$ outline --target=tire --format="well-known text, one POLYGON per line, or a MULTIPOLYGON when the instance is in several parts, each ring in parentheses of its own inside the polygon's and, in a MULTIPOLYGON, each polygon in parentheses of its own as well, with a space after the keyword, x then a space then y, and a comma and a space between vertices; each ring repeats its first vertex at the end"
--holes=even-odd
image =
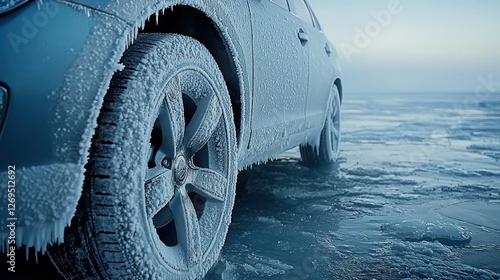
POLYGON ((67 278, 129 279, 193 279, 203 277, 217 259, 226 237, 234 201, 237 171, 236 136, 229 94, 218 66, 206 48, 192 38, 179 35, 159 34, 139 34, 137 41, 125 53, 122 59, 125 69, 115 74, 101 111, 87 172, 87 183, 78 213, 64 244, 51 251, 51 256, 60 272, 67 278))
POLYGON ((316 165, 327 164, 335 162, 339 156, 341 133, 341 103, 339 93, 335 84, 332 88, 330 99, 328 103, 327 113, 324 126, 319 137, 319 141, 316 145, 306 144, 300 146, 300 151, 303 162, 307 165, 316 165))

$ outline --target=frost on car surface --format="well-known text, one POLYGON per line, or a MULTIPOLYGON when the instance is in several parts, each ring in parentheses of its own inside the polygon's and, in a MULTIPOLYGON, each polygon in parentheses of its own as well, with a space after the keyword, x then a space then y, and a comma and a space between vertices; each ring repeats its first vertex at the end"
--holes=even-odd
MULTIPOLYGON (((238 171, 255 163, 264 162, 293 147, 301 146, 304 162, 312 164, 328 163, 336 160, 340 138, 340 110, 342 92, 336 52, 320 30, 319 24, 306 1, 281 1, 281 6, 272 1, 160 1, 76 0, 69 2, 50 1, 41 3, 31 1, 7 13, 0 14, 0 35, 23 32, 19 28, 28 19, 38 31, 26 43, 11 45, 2 40, 0 57, 10 71, 0 71, 0 84, 9 91, 8 109, 0 137, 0 184, 7 185, 6 166, 16 165, 17 244, 45 251, 47 246, 58 269, 65 277, 88 277, 115 278, 126 272, 135 276, 196 278, 204 274, 214 262, 223 245, 230 220, 238 171), (33 19, 43 16, 48 20, 42 24, 33 19), (50 64, 50 76, 41 67, 50 64)), ((6 230, 7 213, 2 213, 0 240, 4 245, 10 235, 6 230)), ((0 194, 2 207, 7 202, 7 191, 0 194)))

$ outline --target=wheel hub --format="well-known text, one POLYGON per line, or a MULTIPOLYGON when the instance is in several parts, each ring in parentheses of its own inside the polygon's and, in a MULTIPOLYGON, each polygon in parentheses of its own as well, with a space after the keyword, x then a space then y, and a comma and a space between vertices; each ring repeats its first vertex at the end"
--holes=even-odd
POLYGON ((175 160, 173 166, 173 172, 175 181, 177 185, 177 186, 181 186, 185 183, 188 171, 188 166, 186 158, 182 155, 179 155, 175 160))

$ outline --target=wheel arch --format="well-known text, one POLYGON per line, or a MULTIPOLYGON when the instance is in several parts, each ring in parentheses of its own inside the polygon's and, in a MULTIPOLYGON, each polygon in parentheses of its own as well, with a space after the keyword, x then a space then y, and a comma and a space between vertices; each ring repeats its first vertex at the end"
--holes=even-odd
POLYGON ((240 80, 238 67, 234 58, 237 57, 230 48, 227 40, 219 29, 218 24, 205 13, 198 9, 191 6, 183 5, 175 5, 168 9, 165 9, 163 13, 153 14, 149 16, 148 20, 144 23, 144 28, 138 33, 175 33, 191 37, 203 44, 209 51, 217 62, 218 66, 222 73, 228 89, 232 106, 238 144, 240 143, 240 137, 241 133, 243 105, 242 96, 242 86, 240 80))
POLYGON ((342 83, 340 78, 337 78, 334 83, 334 84, 337 88, 339 92, 340 101, 342 102, 343 98, 343 92, 342 83))

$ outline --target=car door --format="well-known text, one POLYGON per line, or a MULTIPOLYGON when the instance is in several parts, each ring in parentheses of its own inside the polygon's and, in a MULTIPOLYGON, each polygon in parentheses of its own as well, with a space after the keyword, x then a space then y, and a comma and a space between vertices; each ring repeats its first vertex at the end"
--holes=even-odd
MULTIPOLYGON (((252 116, 252 133, 250 145, 256 153, 265 152, 264 150, 276 149, 276 146, 295 142, 289 138, 304 130, 305 124, 305 113, 308 90, 309 72, 307 44, 300 38, 299 33, 303 31, 303 22, 290 13, 287 0, 248 0, 252 17, 254 72, 254 88, 252 116)), ((284 149, 289 147, 280 147, 284 149)))
POLYGON ((332 51, 330 44, 322 32, 320 24, 306 0, 289 0, 292 4, 292 12, 305 22, 304 31, 307 35, 308 39, 307 43, 309 52, 309 83, 306 114, 307 118, 306 125, 308 129, 314 129, 323 126, 326 110, 326 105, 329 97, 330 89, 333 83, 334 69, 330 56, 332 51))

